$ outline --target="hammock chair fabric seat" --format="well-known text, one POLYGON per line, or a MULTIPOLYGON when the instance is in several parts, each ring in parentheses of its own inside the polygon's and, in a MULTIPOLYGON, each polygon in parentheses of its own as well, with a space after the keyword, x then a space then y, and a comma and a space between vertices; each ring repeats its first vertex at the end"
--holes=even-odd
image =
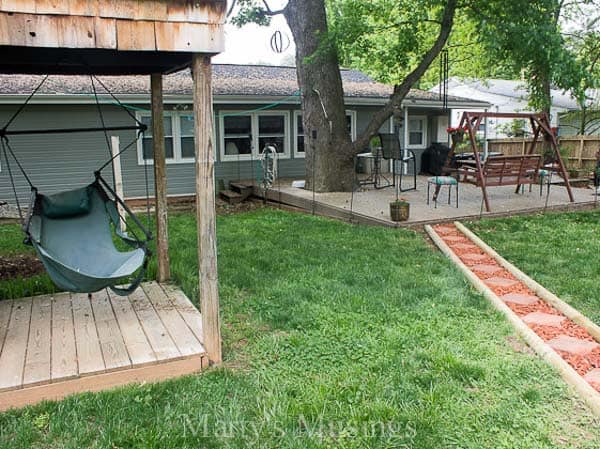
POLYGON ((119 294, 124 294, 137 288, 144 274, 147 249, 137 241, 129 237, 119 229, 119 218, 115 203, 110 199, 97 181, 85 187, 48 196, 35 193, 34 204, 29 221, 28 236, 52 280, 62 289, 74 292, 91 293, 109 287, 119 294), (116 236, 134 249, 128 251, 119 251, 115 246, 111 224, 114 226, 116 236), (138 269, 140 271, 128 289, 113 288, 120 280, 132 276, 138 269))

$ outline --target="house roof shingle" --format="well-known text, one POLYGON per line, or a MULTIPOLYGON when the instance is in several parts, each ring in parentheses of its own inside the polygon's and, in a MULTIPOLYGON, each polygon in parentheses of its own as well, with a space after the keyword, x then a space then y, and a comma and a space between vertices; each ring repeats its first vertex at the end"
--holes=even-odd
MULTIPOLYGON (((252 65, 217 64, 213 66, 213 92, 215 96, 285 97, 297 94, 298 86, 295 67, 252 65)), ((376 99, 386 99, 393 93, 393 86, 377 83, 360 71, 349 69, 341 69, 345 97, 353 98, 376 99)), ((87 95, 93 91, 88 76, 50 76, 39 91, 39 95, 87 95)), ((104 76, 100 78, 110 91, 116 95, 150 95, 150 79, 146 76, 104 76)), ((43 78, 36 75, 0 75, 0 95, 28 95, 43 78)), ((192 95, 192 78, 188 69, 163 77, 163 91, 165 95, 192 95)), ((407 96, 408 100, 438 102, 439 98, 437 93, 416 89, 412 89, 407 96)), ((449 96, 448 100, 452 102, 485 103, 457 96, 449 96)), ((101 87, 97 86, 98 93, 105 93, 101 87)))

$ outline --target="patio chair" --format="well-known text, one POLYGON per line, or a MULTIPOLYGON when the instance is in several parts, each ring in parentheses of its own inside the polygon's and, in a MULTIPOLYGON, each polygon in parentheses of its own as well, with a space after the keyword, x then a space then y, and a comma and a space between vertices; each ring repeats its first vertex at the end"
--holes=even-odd
POLYGON ((385 185, 376 185, 375 188, 381 188, 393 186, 396 186, 397 165, 398 161, 402 164, 399 171, 398 188, 400 192, 403 192, 411 190, 416 190, 416 158, 414 152, 410 150, 402 150, 396 134, 388 133, 380 133, 378 134, 381 144, 381 156, 383 160, 392 160, 392 182, 389 182, 385 185), (412 186, 405 188, 402 187, 402 179, 404 172, 404 164, 406 164, 407 171, 409 171, 410 165, 412 161, 412 175, 413 181, 412 186))

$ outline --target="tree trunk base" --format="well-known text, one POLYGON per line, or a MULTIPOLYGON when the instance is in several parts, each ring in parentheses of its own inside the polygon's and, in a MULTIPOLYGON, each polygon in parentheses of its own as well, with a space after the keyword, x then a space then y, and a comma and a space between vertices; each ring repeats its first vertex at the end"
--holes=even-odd
POLYGON ((352 159, 348 160, 342 160, 336 157, 332 158, 328 157, 329 161, 321 161, 322 165, 321 170, 317 170, 314 175, 307 168, 306 177, 306 189, 320 193, 331 192, 348 192, 353 190, 356 182, 355 168, 352 159))

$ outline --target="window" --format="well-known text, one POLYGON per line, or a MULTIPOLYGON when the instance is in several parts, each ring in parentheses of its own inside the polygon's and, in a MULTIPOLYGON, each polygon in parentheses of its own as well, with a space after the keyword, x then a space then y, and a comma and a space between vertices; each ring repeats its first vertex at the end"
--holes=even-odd
POLYGON ((296 112, 295 117, 295 157, 304 157, 305 153, 304 140, 304 134, 303 129, 302 116, 301 112, 296 112))
MULTIPOLYGON (((141 116, 140 121, 147 126, 149 130, 144 133, 142 140, 142 145, 143 151, 141 164, 144 160, 152 162, 153 158, 153 149, 152 126, 152 120, 151 116, 141 116)), ((165 115, 164 120, 165 151, 166 160, 173 160, 174 156, 173 145, 172 122, 170 115, 165 115)))
MULTIPOLYGON (((294 151, 294 157, 305 157, 304 135, 303 128, 302 119, 302 115, 301 111, 296 111, 294 117, 295 122, 294 127, 295 134, 294 139, 295 144, 294 151)), ((348 110, 346 113, 347 126, 352 140, 356 140, 356 111, 348 110)))
MULTIPOLYGON (((189 112, 170 112, 165 112, 164 119, 165 149, 166 164, 185 163, 190 163, 194 162, 195 155, 194 136, 194 116, 189 112)), ((141 122, 148 126, 148 130, 138 144, 138 162, 140 165, 147 164, 153 164, 153 154, 152 119, 149 113, 142 113, 137 116, 141 122)))
POLYGON ((181 151, 181 159, 184 160, 188 159, 191 161, 193 161, 195 157, 194 132, 194 118, 193 114, 179 115, 179 128, 181 151))
POLYGON ((226 161, 248 160, 257 158, 266 145, 274 145, 282 158, 289 158, 289 114, 285 111, 277 111, 246 113, 242 111, 222 111, 219 116, 219 121, 221 132, 220 150, 221 160, 226 161))
POLYGON ((223 118, 224 148, 224 156, 250 155, 252 151, 252 131, 251 116, 227 116, 223 118))
POLYGON ((260 115, 258 118, 258 131, 259 148, 261 152, 267 145, 274 145, 278 153, 284 153, 286 136, 286 128, 285 117, 281 115, 260 115))
POLYGON ((407 148, 423 148, 426 146, 427 132, 427 117, 423 116, 413 116, 408 118, 408 125, 407 129, 408 135, 408 143, 407 148))

